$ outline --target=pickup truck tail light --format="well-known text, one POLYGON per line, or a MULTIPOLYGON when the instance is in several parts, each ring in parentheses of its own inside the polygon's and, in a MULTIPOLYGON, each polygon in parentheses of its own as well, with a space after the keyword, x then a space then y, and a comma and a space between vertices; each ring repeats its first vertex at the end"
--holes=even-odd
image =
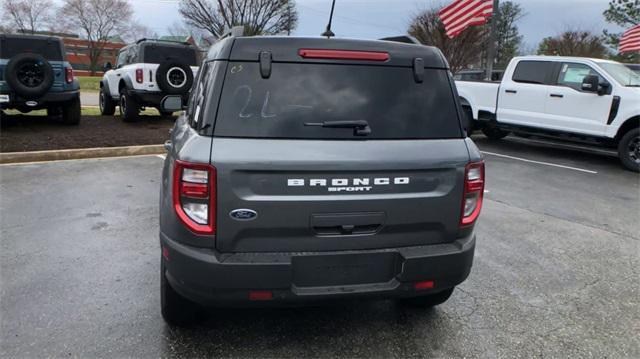
POLYGON ((484 162, 480 161, 467 164, 464 177, 465 181, 461 212, 462 212, 460 225, 463 227, 469 226, 474 224, 480 213, 483 200, 485 176, 485 171, 484 162))
POLYGON ((143 69, 136 69, 136 82, 142 84, 144 80, 143 77, 143 69))
POLYGON ((176 160, 173 175, 173 205, 177 215, 186 227, 196 234, 215 234, 216 230, 216 168, 207 164, 195 164, 176 160))
POLYGON ((74 78, 73 69, 70 67, 66 67, 65 70, 65 80, 67 84, 71 84, 73 82, 74 78))

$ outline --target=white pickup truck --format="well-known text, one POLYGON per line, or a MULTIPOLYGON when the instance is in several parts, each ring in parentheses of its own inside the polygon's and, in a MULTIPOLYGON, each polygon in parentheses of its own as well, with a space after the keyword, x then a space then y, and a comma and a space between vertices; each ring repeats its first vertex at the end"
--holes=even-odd
POLYGON ((512 59, 505 72, 501 82, 485 82, 455 81, 463 109, 470 120, 468 130, 480 129, 490 139, 500 139, 512 132, 525 135, 534 135, 587 143, 593 145, 617 148, 620 160, 625 167, 633 171, 640 172, 640 76, 620 63, 598 59, 570 57, 525 56, 512 59))

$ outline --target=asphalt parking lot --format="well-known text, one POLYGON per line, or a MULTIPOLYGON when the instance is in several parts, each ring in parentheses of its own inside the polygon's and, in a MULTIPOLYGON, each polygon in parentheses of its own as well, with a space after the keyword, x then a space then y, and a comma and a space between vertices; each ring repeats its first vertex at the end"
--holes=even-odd
POLYGON ((403 307, 392 301, 348 302, 335 306, 289 309, 213 310, 201 325, 187 329, 171 329, 164 324, 159 311, 159 246, 157 232, 158 192, 162 159, 155 156, 0 166, 0 223, 1 357, 320 357, 640 357, 640 176, 622 169, 617 159, 603 152, 589 152, 566 147, 546 147, 536 141, 512 138, 493 144, 480 136, 475 140, 484 153, 487 166, 487 194, 482 216, 477 229, 478 240, 473 272, 445 304, 430 311, 403 307))

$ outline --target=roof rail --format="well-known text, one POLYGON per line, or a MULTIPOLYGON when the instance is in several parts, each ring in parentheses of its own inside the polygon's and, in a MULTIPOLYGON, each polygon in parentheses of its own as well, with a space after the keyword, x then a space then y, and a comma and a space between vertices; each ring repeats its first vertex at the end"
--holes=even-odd
POLYGON ((421 44, 415 37, 408 35, 403 35, 399 36, 387 37, 379 39, 380 40, 385 41, 398 42, 403 43, 416 44, 420 45, 421 44))
POLYGON ((236 37, 243 36, 244 34, 244 26, 233 26, 235 27, 225 29, 225 31, 217 40, 221 40, 228 37, 236 37))

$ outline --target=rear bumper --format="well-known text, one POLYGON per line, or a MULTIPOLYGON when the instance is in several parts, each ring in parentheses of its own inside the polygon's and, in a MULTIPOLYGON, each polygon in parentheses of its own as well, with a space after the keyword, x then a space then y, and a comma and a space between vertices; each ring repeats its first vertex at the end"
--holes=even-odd
MULTIPOLYGON (((167 94, 157 91, 133 90, 129 90, 129 95, 133 97, 141 106, 156 107, 160 106, 161 101, 167 94)), ((183 104, 187 102, 188 96, 186 94, 182 96, 183 100, 183 104)))
POLYGON ((171 286, 183 296, 204 305, 232 306, 293 304, 350 297, 367 297, 390 298, 419 296, 439 292, 457 285, 466 279, 471 270, 475 246, 475 235, 447 244, 430 245, 389 249, 333 252, 273 253, 252 253, 220 254, 211 249, 196 248, 178 243, 160 233, 161 246, 168 252, 168 260, 163 257, 166 270, 165 274, 171 286), (249 299, 249 291, 269 291, 273 293, 273 299, 257 302, 249 299), (422 281, 433 281, 433 288, 416 290, 413 284, 422 281))
POLYGON ((8 95, 8 102, 4 100, 0 101, 0 105, 3 109, 14 108, 26 108, 35 110, 36 109, 46 108, 49 104, 56 104, 68 102, 80 97, 80 90, 71 90, 73 91, 49 92, 38 98, 34 99, 25 99, 13 93, 2 93, 2 99, 7 99, 4 95, 8 95))

